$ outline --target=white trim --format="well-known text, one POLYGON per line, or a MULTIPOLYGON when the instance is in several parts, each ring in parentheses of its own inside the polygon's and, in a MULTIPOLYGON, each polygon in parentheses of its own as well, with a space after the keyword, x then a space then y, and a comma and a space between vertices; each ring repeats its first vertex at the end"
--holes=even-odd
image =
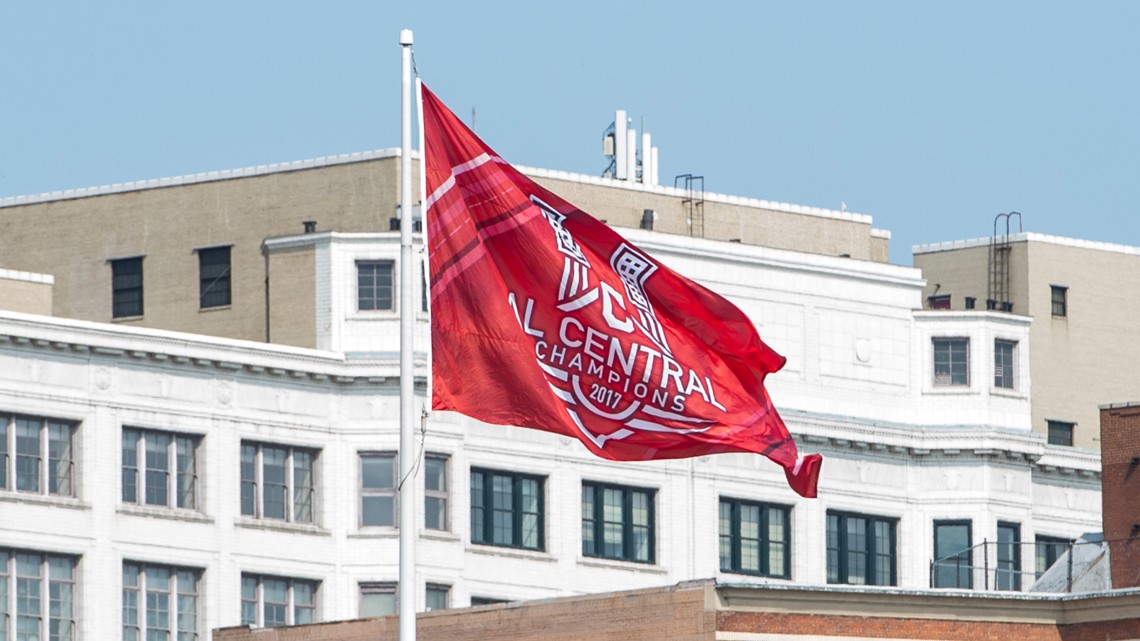
MULTIPOLYGON (((1017 242, 1037 242, 1082 249, 1111 252, 1129 255, 1140 256, 1140 247, 1096 241, 1079 239, 1029 232, 1008 235, 1008 241, 1012 243, 1017 242)), ((912 253, 916 255, 981 247, 988 247, 991 242, 991 237, 981 237, 962 240, 916 245, 912 246, 912 253)))

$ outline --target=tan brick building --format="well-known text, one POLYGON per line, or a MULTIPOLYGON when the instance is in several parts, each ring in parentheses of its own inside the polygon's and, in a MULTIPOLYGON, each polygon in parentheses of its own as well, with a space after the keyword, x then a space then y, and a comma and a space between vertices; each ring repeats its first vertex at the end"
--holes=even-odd
POLYGON ((915 247, 914 263, 927 279, 923 297, 925 307, 957 310, 986 308, 987 300, 994 299, 993 308, 1034 318, 1031 328, 1032 430, 1049 436, 1049 443, 1100 450, 1098 405, 1140 397, 1140 377, 1131 374, 1140 358, 1140 341, 1135 340, 1136 319, 1140 317, 1140 297, 1131 294, 1140 282, 1140 248, 1025 233, 998 238, 1009 242, 996 244, 985 238, 915 247))
MULTIPOLYGON (((1088 641, 1140 639, 1140 590, 1073 596, 1016 596, 973 593, 947 593, 849 588, 808 588, 753 585, 718 585, 712 581, 693 581, 669 587, 425 613, 417 617, 417 638, 423 641, 566 641, 588 639, 596 641, 858 641, 868 639, 897 639, 953 641, 1088 641)), ((214 631, 214 641, 376 641, 397 639, 397 617, 386 617, 271 629, 229 628, 214 631)))
MULTIPOLYGON (((398 149, 155 180, 0 199, 0 268, 53 275, 55 283, 54 316, 313 347, 312 327, 299 319, 312 319, 313 291, 311 257, 281 254, 269 259, 262 250, 264 239, 301 233, 307 220, 320 232, 388 232, 397 213, 399 178, 398 149), (272 302, 291 313, 274 315, 272 302)), ((555 171, 523 169, 542 184, 615 227, 640 227, 646 216, 655 230, 882 263, 887 263, 889 233, 872 228, 870 216, 555 171)))

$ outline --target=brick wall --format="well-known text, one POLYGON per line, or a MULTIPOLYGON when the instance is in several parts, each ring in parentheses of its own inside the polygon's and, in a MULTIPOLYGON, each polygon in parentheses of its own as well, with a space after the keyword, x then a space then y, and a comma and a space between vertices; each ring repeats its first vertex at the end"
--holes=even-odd
MULTIPOLYGON (((692 582, 672 587, 465 609, 450 610, 421 614, 417 619, 417 640, 423 641, 573 641, 588 639, 595 641, 627 641, 631 639, 667 639, 671 641, 712 641, 715 637, 715 613, 705 611, 706 582, 692 582)), ((226 628, 214 632, 213 641, 394 641, 398 635, 398 620, 395 616, 270 629, 226 628)))
POLYGON ((1101 406, 1100 413, 1102 448, 1102 505, 1104 538, 1109 542, 1112 583, 1113 588, 1140 587, 1140 533, 1133 531, 1133 527, 1140 523, 1140 465, 1132 462, 1134 457, 1140 457, 1140 402, 1120 405, 1101 406))

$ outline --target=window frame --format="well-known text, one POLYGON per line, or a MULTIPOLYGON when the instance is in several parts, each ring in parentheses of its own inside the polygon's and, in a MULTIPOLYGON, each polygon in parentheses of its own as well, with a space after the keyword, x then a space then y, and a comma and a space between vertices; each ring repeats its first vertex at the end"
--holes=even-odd
POLYGON ((1035 580, 1039 578, 1057 562, 1065 552, 1070 550, 1075 541, 1071 538, 1036 534, 1034 538, 1034 556, 1035 580))
POLYGON ((360 493, 358 527, 385 527, 394 528, 399 527, 400 510, 398 485, 400 472, 398 455, 394 452, 386 451, 363 451, 358 453, 358 469, 360 481, 358 487, 360 493), (365 476, 364 471, 365 459, 390 459, 392 472, 391 485, 387 487, 365 488, 365 476), (365 523, 366 513, 365 502, 367 498, 383 498, 390 497, 392 506, 392 523, 365 523))
POLYGON ((970 338, 966 336, 936 336, 931 338, 932 354, 932 386, 940 388, 970 388, 970 338), (944 367, 948 370, 944 373, 939 374, 940 362, 940 345, 945 345, 947 349, 944 367), (965 360, 960 363, 954 359, 955 353, 954 346, 960 343, 963 347, 962 354, 965 360), (955 365, 961 365, 964 382, 955 382, 955 365), (947 377, 940 380, 940 376, 947 377))
POLYGON ((144 292, 145 284, 144 255, 108 259, 111 267, 112 303, 112 312, 111 316, 113 320, 137 318, 144 316, 145 310, 145 301, 144 292), (124 271, 129 268, 137 266, 137 271, 124 271), (132 279, 137 275, 137 283, 132 279))
POLYGON ((77 441, 78 423, 41 416, 17 414, 0 414, 0 492, 8 492, 65 498, 77 498, 77 441), (29 437, 21 434, 21 427, 35 425, 36 452, 21 447, 29 437), (56 447, 61 441, 53 432, 64 431, 67 436, 62 454, 67 458, 61 458, 56 447), (22 470, 27 465, 34 466, 34 472, 22 470), (30 481, 34 481, 34 487, 29 487, 30 481), (64 469, 61 473, 59 468, 62 463, 64 469))
POLYGON ((201 435, 196 435, 124 425, 122 429, 121 451, 120 502, 150 508, 161 508, 199 511, 199 491, 198 454, 202 439, 201 435), (148 436, 170 438, 165 447, 168 464, 163 490, 166 500, 160 504, 149 501, 150 481, 150 452, 148 436), (181 468, 182 448, 184 444, 188 447, 191 455, 189 474, 189 505, 183 505, 184 489, 183 481, 185 473, 181 468), (134 465, 128 466, 127 438, 134 434, 134 465), (128 469, 133 471, 134 499, 127 499, 128 469))
POLYGON ((994 585, 996 590, 1003 591, 1021 591, 1022 583, 1021 524, 1012 522, 999 520, 997 524, 997 534, 996 565, 994 585), (1003 541, 1003 531, 1013 533, 1010 541, 1003 541))
POLYGON ((358 617, 365 617, 390 616, 399 613, 399 596, 398 583, 393 581, 366 581, 358 583, 358 617), (380 594, 391 595, 392 605, 392 612, 388 613, 370 614, 365 614, 364 608, 365 602, 365 597, 371 594, 380 594))
POLYGON ((938 588, 973 589, 974 576, 973 556, 972 519, 938 519, 933 521, 933 551, 931 569, 930 588, 938 588), (966 548, 949 554, 941 554, 939 548, 940 528, 959 527, 966 527, 966 548), (938 569, 944 568, 948 571, 954 571, 954 585, 944 584, 938 569), (960 559, 964 556, 966 562, 964 566, 959 562, 951 564, 946 560, 952 557, 960 559))
POLYGON ((1051 292, 1051 315, 1056 318, 1067 318, 1067 294, 1069 287, 1062 285, 1050 284, 1051 292))
POLYGON ((786 579, 791 579, 791 561, 792 549, 790 517, 791 519, 791 506, 721 496, 718 504, 719 526, 723 526, 723 508, 728 505, 730 512, 730 532, 726 534, 722 528, 719 532, 720 548, 720 571, 725 572, 786 579), (743 540, 741 529, 742 520, 741 508, 746 506, 760 508, 758 551, 759 565, 756 571, 745 569, 741 561, 743 540), (774 510, 783 514, 783 567, 776 571, 771 568, 771 513, 774 510), (727 567, 723 553, 726 536, 729 540, 729 557, 727 567))
POLYGON ((1046 419, 1046 428, 1047 444, 1062 447, 1074 447, 1075 430, 1076 424, 1075 422, 1046 419))
POLYGON ((357 275, 356 290, 356 311, 366 313, 380 312, 387 313, 398 311, 397 298, 397 272, 396 261, 389 259, 357 259, 355 263, 357 275), (379 282, 379 273, 372 273, 373 283, 367 286, 370 290, 370 296, 365 296, 366 288, 362 281, 365 275, 364 268, 377 268, 380 267, 388 267, 388 307, 382 307, 378 306, 383 299, 380 295, 385 286, 379 282), (364 301, 370 301, 371 306, 366 306, 364 301))
POLYGON ((318 466, 320 458, 320 450, 314 448, 298 447, 283 444, 241 439, 239 447, 240 488, 239 495, 239 514, 244 517, 267 521, 317 526, 319 522, 318 486, 318 466), (266 499, 264 474, 265 470, 264 455, 266 450, 270 448, 276 450, 285 450, 285 501, 283 517, 266 516, 266 499), (296 486, 296 458, 298 454, 310 456, 308 474, 312 482, 308 487, 308 520, 299 519, 297 513, 302 505, 296 486), (252 480, 245 476, 246 448, 255 448, 255 455, 253 460, 254 474, 252 480), (253 508, 252 513, 246 511, 246 485, 252 485, 252 494, 253 508))
POLYGON ((546 550, 545 532, 546 506, 546 476, 473 466, 470 471, 471 512, 471 544, 537 551, 542 552, 546 550), (512 543, 496 542, 494 531, 494 485, 493 481, 496 476, 510 478, 512 487, 511 502, 511 525, 512 543), (536 545, 530 546, 524 544, 524 518, 528 513, 523 510, 523 481, 532 481, 537 484, 536 535, 536 545), (485 478, 480 480, 481 491, 477 501, 475 478, 477 474, 485 478), (476 513, 479 509, 483 521, 481 533, 476 524, 476 513))
POLYGON ((201 636, 196 627, 203 621, 201 591, 203 569, 142 562, 124 559, 122 566, 121 620, 123 641, 143 641, 153 629, 150 619, 151 592, 167 594, 166 614, 169 620, 168 626, 154 631, 168 633, 168 639, 182 639, 184 634, 190 634, 195 640, 201 636), (165 590, 151 589, 146 569, 169 571, 165 590), (183 629, 183 598, 193 598, 193 617, 185 617, 195 625, 194 629, 183 629), (128 622, 128 592, 134 592, 133 624, 128 622), (193 592, 184 591, 182 580, 184 574, 189 574, 193 579, 193 592), (135 585, 128 585, 128 567, 135 569, 135 585), (135 635, 128 634, 128 629, 134 629, 135 635))
POLYGON ((450 531, 450 480, 451 476, 450 469, 450 458, 447 454, 429 453, 425 456, 424 477, 424 529, 439 531, 450 531), (442 489, 428 487, 429 479, 432 475, 428 472, 432 461, 439 463, 442 467, 442 489), (439 527, 434 527, 429 521, 429 515, 433 514, 432 501, 442 509, 442 518, 439 527))
POLYGON ((582 553, 584 557, 599 558, 645 564, 656 564, 656 488, 651 488, 584 480, 581 484, 582 488, 582 530, 583 534, 582 553), (621 519, 618 523, 621 527, 621 551, 617 554, 610 554, 606 552, 605 534, 606 528, 604 497, 607 490, 621 492, 621 519), (638 525, 633 522, 635 494, 645 494, 648 507, 646 525, 638 525), (639 527, 647 527, 647 558, 637 558, 634 530, 639 527), (588 520, 592 523, 594 550, 588 552, 585 534, 588 520), (588 492, 592 493, 593 514, 587 520, 585 500, 588 492))
POLYGON ((199 248, 194 250, 198 254, 199 272, 199 309, 204 310, 232 306, 232 244, 199 248), (212 295, 218 297, 220 301, 207 304, 207 295, 212 295), (218 274, 207 274, 207 267, 212 268, 221 268, 218 274), (207 261, 224 255, 224 260, 207 261))
POLYGON ((1017 366, 1019 342, 1015 340, 999 338, 994 338, 994 389, 1017 391, 1017 366), (999 348, 1008 347, 1008 363, 1006 362, 1005 356, 999 348), (998 362, 1000 357, 1003 362, 998 362))
POLYGON ((425 611, 432 611, 445 610, 450 608, 451 594, 451 586, 446 584, 430 582, 425 585, 425 611), (442 607, 432 607, 432 594, 438 595, 442 594, 443 602, 442 607))
MULTIPOLYGON (((319 599, 321 583, 317 580, 305 579, 250 572, 241 572, 239 595, 241 603, 240 617, 241 625, 248 625, 255 628, 274 627, 265 624, 267 603, 265 593, 266 580, 286 583, 285 622, 279 625, 290 626, 319 622, 319 599), (297 603, 297 588, 302 585, 310 588, 311 602, 307 605, 297 603), (253 601, 247 598, 246 587, 248 581, 255 581, 255 593, 253 601), (246 605, 253 603, 255 610, 254 620, 249 620, 246 615, 246 605), (298 620, 306 618, 297 616, 302 611, 309 611, 308 620, 298 620)), ((280 602, 270 602, 274 604, 280 604, 280 602)))
POLYGON ((81 596, 77 588, 80 557, 28 549, 0 547, 0 582, 15 608, 7 612, 6 620, 0 617, 0 632, 6 632, 9 639, 16 639, 21 619, 38 621, 36 631, 40 639, 74 640, 79 636, 78 627, 81 596), (21 568, 21 558, 38 557, 35 575, 25 573, 21 568), (30 592, 34 588, 37 594, 34 600, 39 606, 37 611, 21 612, 21 605, 33 602, 30 592), (18 600, 21 590, 28 595, 18 600), (70 598, 64 599, 65 593, 70 598))
POLYGON ((898 518, 829 509, 826 513, 825 527, 826 571, 828 584, 840 585, 898 585, 898 518), (877 523, 889 527, 887 534, 889 551, 888 556, 890 563, 889 576, 886 583, 880 582, 875 561, 884 555, 877 552, 879 535, 875 532, 877 523), (865 542, 863 550, 850 551, 847 523, 853 519, 865 521, 865 542), (849 566, 851 554, 862 554, 866 560, 865 569, 860 581, 852 581, 852 573, 849 566), (835 546, 832 545, 832 533, 831 522, 835 518, 835 546), (832 561, 834 551, 835 563, 832 561))

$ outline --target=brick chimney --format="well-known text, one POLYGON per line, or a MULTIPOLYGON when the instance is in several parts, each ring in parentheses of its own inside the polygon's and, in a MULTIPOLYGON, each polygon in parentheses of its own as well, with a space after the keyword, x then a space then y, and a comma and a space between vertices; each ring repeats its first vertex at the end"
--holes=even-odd
POLYGON ((1140 402, 1100 406, 1102 484, 1102 506, 1104 539, 1109 542, 1112 585, 1113 589, 1140 587, 1140 402))

